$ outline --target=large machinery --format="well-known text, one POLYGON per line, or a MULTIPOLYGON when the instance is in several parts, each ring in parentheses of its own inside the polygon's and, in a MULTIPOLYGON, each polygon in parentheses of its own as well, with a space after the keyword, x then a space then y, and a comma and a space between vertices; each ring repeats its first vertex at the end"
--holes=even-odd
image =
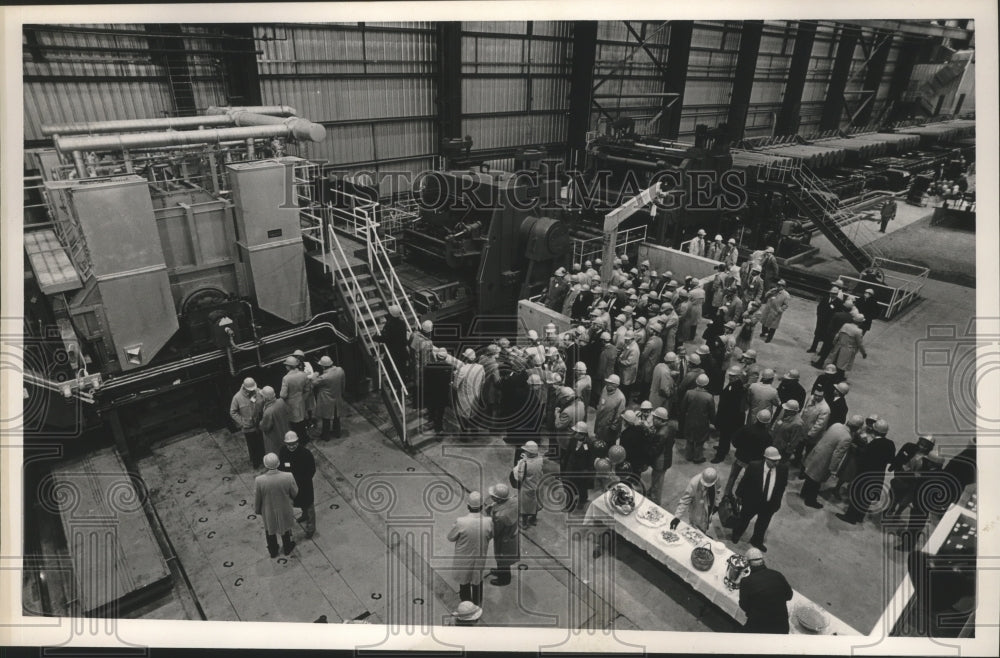
POLYGON ((168 399, 172 391, 197 382, 213 382, 228 391, 231 381, 272 365, 296 348, 329 348, 343 336, 312 302, 306 279, 305 253, 295 192, 296 176, 309 162, 286 153, 295 142, 323 140, 325 129, 296 115, 293 108, 277 107, 211 108, 207 116, 46 126, 55 147, 30 152, 40 174, 48 218, 25 224, 26 352, 25 395, 49 399, 42 427, 109 422, 122 450, 148 423, 128 427, 118 412, 135 405, 134 418, 149 418, 142 400, 168 399), (74 412, 60 419, 60 408, 87 409, 84 419, 74 412))

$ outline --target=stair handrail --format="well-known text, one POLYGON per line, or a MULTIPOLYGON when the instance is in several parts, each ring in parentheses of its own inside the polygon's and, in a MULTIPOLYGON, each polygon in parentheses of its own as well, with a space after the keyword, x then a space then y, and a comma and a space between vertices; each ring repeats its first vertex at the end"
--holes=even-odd
POLYGON ((411 303, 400 280, 397 275, 382 241, 378 234, 374 223, 369 217, 368 232, 368 238, 370 245, 371 260, 376 264, 386 282, 392 302, 401 309, 409 311, 409 317, 404 311, 403 318, 410 332, 418 331, 420 324, 419 317, 411 303))
MULTIPOLYGON (((404 381, 391 355, 381 349, 381 344, 374 340, 371 333, 362 331, 364 341, 376 363, 379 376, 379 389, 384 378, 388 386, 390 394, 399 411, 402 426, 401 439, 405 446, 409 446, 406 425, 406 399, 408 392, 404 381), (391 370, 386 367, 387 360, 391 370)), ((342 258, 350 280, 354 287, 353 293, 350 286, 346 286, 356 309, 355 315, 364 327, 373 326, 376 331, 378 330, 377 322, 352 268, 348 265, 349 261, 332 225, 328 228, 331 238, 331 243, 335 245, 342 258), (362 312, 357 300, 359 295, 364 304, 364 308, 368 313, 367 318, 362 312)), ((349 307, 352 302, 348 301, 349 307)))

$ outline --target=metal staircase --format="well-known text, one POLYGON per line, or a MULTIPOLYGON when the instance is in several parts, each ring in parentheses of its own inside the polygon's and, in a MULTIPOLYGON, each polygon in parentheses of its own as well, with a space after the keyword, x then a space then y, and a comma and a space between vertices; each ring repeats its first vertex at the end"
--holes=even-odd
POLYGON ((364 344, 368 368, 375 376, 377 386, 392 423, 405 448, 411 448, 410 438, 416 431, 420 415, 407 409, 408 388, 405 375, 378 340, 381 327, 389 313, 388 306, 392 304, 400 307, 403 319, 409 331, 418 330, 419 319, 393 267, 390 254, 379 235, 378 203, 363 199, 347 208, 324 206, 314 200, 312 183, 319 167, 312 163, 303 163, 292 170, 295 196, 300 208, 300 224, 303 238, 322 254, 324 274, 329 274, 342 305, 347 311, 354 333, 364 344), (365 250, 359 254, 349 247, 355 240, 364 242, 365 250))
POLYGON ((789 165, 772 165, 759 170, 758 180, 762 182, 783 184, 789 197, 800 211, 831 243, 845 258, 848 262, 860 272, 870 267, 874 258, 879 255, 870 245, 864 248, 854 242, 844 231, 842 227, 854 221, 857 217, 855 213, 841 205, 837 196, 828 190, 825 184, 800 162, 795 161, 789 165))

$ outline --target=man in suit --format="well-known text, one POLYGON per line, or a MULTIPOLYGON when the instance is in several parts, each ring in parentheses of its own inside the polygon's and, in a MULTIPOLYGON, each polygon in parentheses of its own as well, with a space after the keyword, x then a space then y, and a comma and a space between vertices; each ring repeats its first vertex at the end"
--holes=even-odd
POLYGON ((427 410, 430 422, 435 433, 440 436, 444 429, 443 420, 445 410, 449 403, 451 395, 451 382, 453 370, 453 366, 447 359, 448 355, 445 348, 433 348, 432 352, 434 356, 433 360, 426 362, 420 370, 423 380, 420 384, 420 389, 423 403, 427 410))
POLYGON ((857 300, 856 306, 858 311, 864 318, 860 325, 864 336, 870 328, 874 319, 880 316, 881 312, 878 300, 875 296, 875 291, 871 288, 866 288, 862 297, 857 300))
POLYGON ((467 503, 468 514, 459 517, 447 535, 447 540, 456 544, 453 565, 460 587, 460 600, 471 601, 478 606, 482 604, 482 572, 486 562, 489 544, 493 536, 493 523, 491 518, 482 513, 482 496, 477 490, 468 494, 467 503))
POLYGON ((752 572, 740 581, 739 606, 746 612, 747 621, 743 628, 744 632, 755 633, 789 634, 789 625, 787 603, 793 597, 793 591, 785 578, 780 572, 767 568, 761 551, 752 548, 745 554, 752 572))
POLYGON ((773 446, 769 446, 764 453, 764 459, 751 462, 736 491, 737 496, 741 503, 740 515, 732 533, 732 541, 737 544, 753 518, 757 517, 750 544, 764 553, 767 549, 764 542, 766 532, 772 517, 780 508, 782 499, 788 480, 788 465, 781 462, 781 453, 773 446))
POLYGON ((299 492, 293 474, 279 471, 280 460, 277 454, 269 453, 263 457, 263 464, 267 470, 264 474, 256 476, 254 483, 254 513, 263 520, 268 551, 272 558, 277 557, 278 553, 277 535, 281 535, 284 555, 290 555, 296 544, 290 536, 295 523, 293 501, 299 492))
POLYGON ((341 425, 339 413, 341 407, 346 377, 343 369, 335 364, 329 356, 325 355, 320 358, 318 364, 322 371, 315 379, 312 386, 316 400, 314 410, 314 416, 321 421, 321 440, 328 441, 332 435, 335 439, 341 437, 341 425))
POLYGON ((825 297, 818 302, 816 312, 816 320, 812 344, 807 351, 807 353, 815 353, 819 346, 819 342, 824 342, 833 337, 827 337, 826 330, 834 313, 842 310, 843 306, 839 287, 833 286, 825 297))
POLYGON ((850 322, 854 315, 854 304, 849 301, 844 303, 843 308, 835 312, 830 316, 830 320, 826 327, 825 332, 821 338, 823 345, 819 351, 815 360, 811 362, 814 367, 818 368, 822 368, 826 360, 833 348, 834 339, 846 322, 850 322))
POLYGON ((845 423, 848 415, 848 406, 846 400, 846 396, 849 392, 851 386, 845 381, 841 381, 834 385, 834 395, 832 400, 829 404, 830 410, 830 414, 828 423, 831 425, 838 423, 845 423))
POLYGON ((895 443, 886 436, 889 430, 888 422, 880 418, 874 424, 872 429, 873 439, 862 449, 858 459, 858 467, 857 474, 851 483, 848 508, 846 513, 835 514, 837 518, 848 523, 855 524, 863 521, 869 509, 878 499, 883 488, 886 471, 893 461, 895 453, 895 443))

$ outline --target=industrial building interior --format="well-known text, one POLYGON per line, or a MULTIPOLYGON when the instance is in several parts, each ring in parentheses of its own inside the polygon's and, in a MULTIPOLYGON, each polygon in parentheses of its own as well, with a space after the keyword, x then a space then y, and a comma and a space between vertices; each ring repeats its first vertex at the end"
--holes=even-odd
MULTIPOLYGON (((551 426, 513 440, 513 425, 470 422, 460 391, 447 401, 440 432, 427 410, 423 352, 394 352, 384 331, 390 318, 460 373, 466 362, 542 350, 564 366, 557 379, 543 381, 550 417, 590 334, 596 287, 656 325, 656 271, 708 285, 722 260, 694 249, 700 233, 734 244, 731 266, 754 262, 771 252, 790 298, 773 339, 750 336, 760 369, 796 370, 807 387, 824 371, 812 365, 817 308, 834 283, 847 300, 875 294, 863 356, 846 369, 851 414, 884 418, 896 449, 933 435, 935 457, 972 472, 909 545, 874 506, 859 524, 839 520, 849 501, 826 489, 816 509, 805 503, 795 467, 767 533, 766 565, 788 579, 791 634, 976 637, 975 404, 966 400, 975 371, 976 249, 975 25, 957 20, 759 20, 501 21, 217 24, 30 24, 23 27, 24 151, 24 467, 22 600, 25 616, 441 626, 469 623, 459 604, 470 599, 448 536, 470 496, 508 485, 516 449, 532 437, 543 449, 537 516, 522 526, 511 585, 485 580, 473 594, 479 626, 732 633, 743 630, 738 584, 749 548, 715 517, 700 538, 669 547, 665 527, 644 533, 620 517, 604 535, 593 517, 620 470, 596 471, 587 501, 576 501, 551 426), (229 411, 246 378, 277 393, 296 349, 310 370, 330 361, 346 373, 335 431, 303 421, 300 447, 314 456, 315 532, 295 523, 294 549, 269 557, 254 495, 260 468, 229 411), (594 298, 582 311, 552 299, 564 276, 594 298), (708 540, 715 566, 700 572, 689 553, 708 540), (617 274, 633 281, 642 299, 607 292, 617 274), (920 355, 950 353, 944 363, 920 355)), ((691 457, 680 434, 658 498, 668 517, 708 464, 691 457)), ((696 355, 712 322, 706 318, 676 345, 696 355)), ((723 484, 735 465, 730 453, 715 465, 723 484)), ((593 432, 597 403, 582 399, 588 431, 593 432)), ((626 403, 637 412, 650 391, 636 390, 626 403)), ((536 372, 511 356, 508 371, 536 372)), ((650 471, 631 485, 649 494, 650 471)))

